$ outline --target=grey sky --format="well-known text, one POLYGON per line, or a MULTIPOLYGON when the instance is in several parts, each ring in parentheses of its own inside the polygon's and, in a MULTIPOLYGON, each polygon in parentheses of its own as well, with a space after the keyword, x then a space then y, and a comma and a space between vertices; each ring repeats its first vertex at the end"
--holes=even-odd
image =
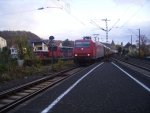
POLYGON ((105 28, 105 22, 100 19, 109 18, 108 27, 110 28, 117 22, 113 29, 109 33, 109 43, 112 39, 117 43, 124 41, 124 43, 130 41, 130 35, 133 35, 134 40, 136 40, 138 32, 136 29, 141 28, 141 33, 150 38, 150 31, 149 33, 150 25, 150 13, 149 15, 150 7, 150 0, 0 0, 0 17, 1 15, 0 24, 0 30, 23 30, 30 31, 36 34, 42 38, 47 39, 50 35, 54 35, 57 39, 63 40, 67 38, 71 40, 78 39, 85 35, 92 35, 96 33, 100 34, 99 36, 101 41, 105 41, 105 32, 99 29, 95 25, 91 24, 91 20, 95 22, 99 27, 105 28), (36 9, 43 7, 46 9, 40 10, 36 9))

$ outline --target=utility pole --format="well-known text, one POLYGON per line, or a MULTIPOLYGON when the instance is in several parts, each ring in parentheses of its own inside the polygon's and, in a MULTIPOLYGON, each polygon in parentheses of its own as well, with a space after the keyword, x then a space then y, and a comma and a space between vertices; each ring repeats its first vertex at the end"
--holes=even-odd
POLYGON ((54 36, 50 36, 49 39, 49 49, 51 52, 51 69, 53 72, 53 69, 54 57, 53 51, 54 47, 52 46, 54 46, 53 42, 54 44, 53 39, 54 41, 54 36))
POLYGON ((102 19, 102 21, 105 21, 106 25, 106 31, 105 29, 106 33, 106 41, 108 44, 108 31, 109 33, 108 29, 108 25, 107 21, 111 21, 109 20, 106 18, 107 19, 102 19))
POLYGON ((141 49, 140 44, 140 39, 141 41, 140 36, 140 29, 138 29, 139 33, 139 58, 141 54, 140 53, 140 47, 141 49))
POLYGON ((132 44, 132 34, 131 36, 131 46, 132 44))

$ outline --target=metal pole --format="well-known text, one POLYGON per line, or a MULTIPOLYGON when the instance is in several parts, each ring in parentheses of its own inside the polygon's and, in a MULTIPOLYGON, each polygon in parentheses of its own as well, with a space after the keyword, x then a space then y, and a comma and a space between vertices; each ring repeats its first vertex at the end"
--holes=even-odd
POLYGON ((52 56, 51 63, 52 67, 51 67, 53 71, 53 44, 54 36, 51 36, 49 37, 51 49, 52 56))
POLYGON ((132 44, 132 34, 131 36, 131 46, 132 44))
POLYGON ((106 23, 106 41, 108 44, 108 25, 107 20, 108 22, 107 17, 105 21, 106 23))
POLYGON ((53 69, 53 42, 51 40, 51 49, 52 57, 51 61, 52 67, 53 69))
POLYGON ((108 25, 107 21, 111 21, 109 20, 106 18, 107 19, 102 19, 102 21, 105 21, 106 25, 106 31, 105 29, 106 33, 106 41, 108 44, 108 25))
POLYGON ((141 49, 140 44, 140 39, 141 41, 140 36, 140 29, 138 29, 139 31, 139 58, 141 54, 140 53, 140 47, 141 49))

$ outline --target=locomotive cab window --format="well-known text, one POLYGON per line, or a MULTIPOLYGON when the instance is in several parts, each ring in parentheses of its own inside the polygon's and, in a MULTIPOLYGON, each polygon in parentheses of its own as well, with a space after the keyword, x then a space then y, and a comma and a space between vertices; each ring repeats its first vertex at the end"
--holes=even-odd
POLYGON ((76 42, 75 45, 75 47, 89 47, 90 46, 90 42, 76 42))

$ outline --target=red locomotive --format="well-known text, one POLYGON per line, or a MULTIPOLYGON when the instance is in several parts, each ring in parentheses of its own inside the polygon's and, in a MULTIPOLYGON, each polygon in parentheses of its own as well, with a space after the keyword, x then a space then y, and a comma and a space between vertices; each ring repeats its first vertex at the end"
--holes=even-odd
POLYGON ((74 62, 77 64, 89 63, 95 61, 95 60, 103 58, 104 56, 109 54, 110 49, 101 43, 100 42, 96 42, 92 41, 90 37, 84 37, 84 39, 78 40, 75 41, 74 50, 74 62))

